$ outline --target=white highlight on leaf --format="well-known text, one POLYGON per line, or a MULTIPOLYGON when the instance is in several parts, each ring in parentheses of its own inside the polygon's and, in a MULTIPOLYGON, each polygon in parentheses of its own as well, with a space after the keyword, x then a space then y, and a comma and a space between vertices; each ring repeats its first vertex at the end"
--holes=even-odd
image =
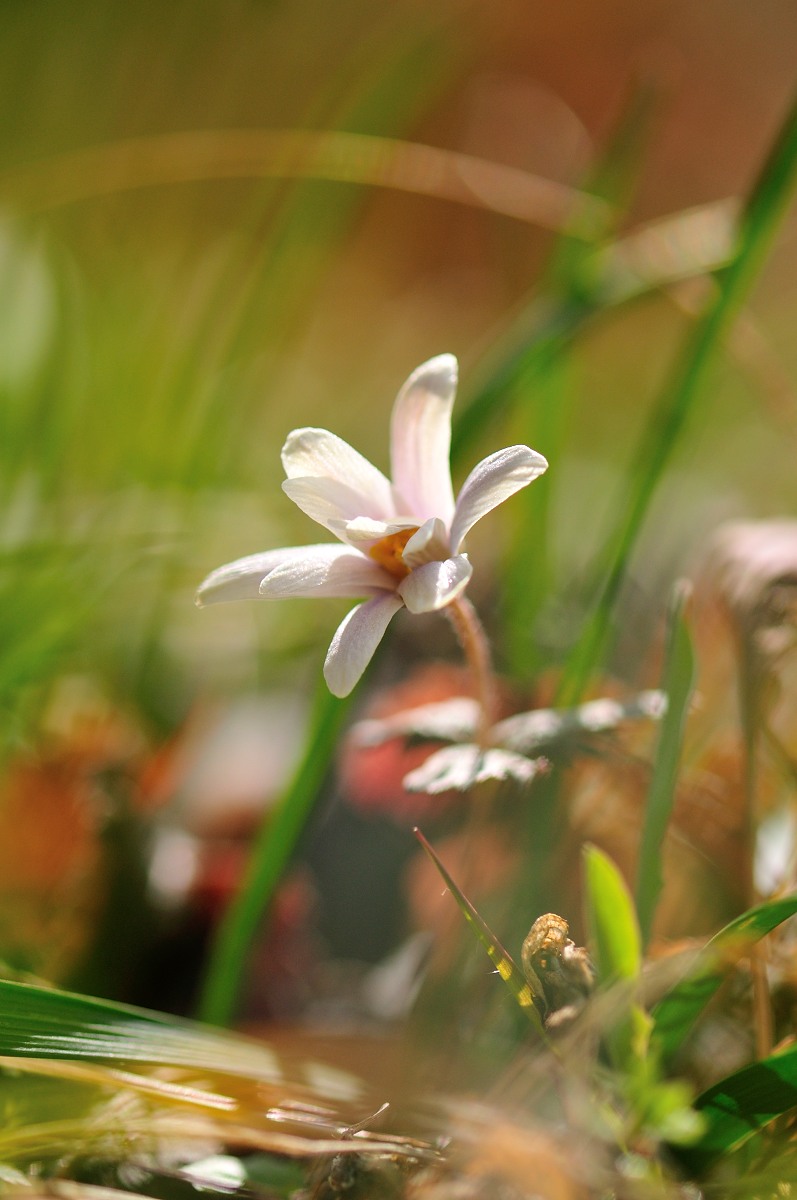
POLYGON ((530 783, 541 770, 541 760, 531 760, 522 755, 498 748, 483 749, 473 744, 446 747, 434 753, 419 767, 409 773, 403 780, 406 791, 438 794, 452 790, 465 791, 478 784, 491 780, 510 780, 523 785, 530 783))

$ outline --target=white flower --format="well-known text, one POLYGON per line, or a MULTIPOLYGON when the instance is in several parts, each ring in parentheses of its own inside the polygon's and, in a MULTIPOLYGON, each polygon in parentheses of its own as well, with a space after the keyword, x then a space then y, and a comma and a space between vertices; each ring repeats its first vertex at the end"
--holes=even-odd
POLYGON ((469 473, 455 503, 449 465, 451 417, 457 382, 457 360, 451 355, 440 355, 416 369, 401 389, 394 404, 391 423, 391 480, 338 436, 319 428, 301 428, 290 433, 281 454, 286 477, 282 490, 306 513, 342 542, 273 550, 255 554, 218 568, 205 579, 196 595, 198 605, 247 598, 368 597, 351 611, 334 635, 323 669, 332 694, 347 696, 362 675, 394 614, 404 606, 413 614, 437 610, 456 600, 466 588, 473 570, 462 548, 467 533, 481 517, 546 471, 546 458, 524 445, 511 446, 486 457, 469 473))

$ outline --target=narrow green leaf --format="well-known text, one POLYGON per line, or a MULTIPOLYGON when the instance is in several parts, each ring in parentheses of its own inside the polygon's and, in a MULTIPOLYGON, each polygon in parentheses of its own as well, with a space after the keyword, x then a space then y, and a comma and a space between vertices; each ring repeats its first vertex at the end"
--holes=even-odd
POLYGON ((202 1027, 191 1022, 142 1009, 49 988, 0 980, 0 1056, 25 1058, 159 1064, 245 1074, 277 1082, 283 1079, 277 1058, 269 1048, 243 1038, 202 1027))
POLYGON ((705 1133, 691 1146, 672 1149, 678 1158, 694 1173, 701 1174, 719 1158, 727 1155, 777 1117, 797 1109, 797 1046, 792 1046, 782 1052, 744 1068, 708 1089, 697 1098, 695 1107, 705 1120, 705 1133))
MULTIPOLYGON (((605 202, 605 216, 600 223, 593 221, 589 229, 578 219, 556 239, 541 285, 534 291, 573 306, 601 307, 606 257, 596 252, 597 245, 604 246, 624 218, 639 179, 658 90, 645 79, 632 88, 613 132, 583 182, 584 192, 605 202)), ((536 626, 539 611, 554 588, 554 553, 550 533, 550 519, 555 493, 555 480, 548 480, 543 487, 524 489, 513 505, 514 531, 505 569, 503 628, 505 657, 509 669, 518 678, 528 678, 541 667, 536 626)), ((561 461, 575 387, 572 356, 555 355, 545 370, 536 372, 532 383, 521 370, 514 378, 510 397, 514 402, 513 437, 542 449, 552 463, 561 461)))
MULTIPOLYGON (((620 871, 609 857, 595 846, 589 845, 584 848, 585 884, 585 899, 588 924, 599 984, 605 987, 622 982, 633 982, 639 978, 642 965, 641 939, 632 897, 620 871)), ((616 1020, 607 1037, 607 1045, 614 1062, 621 1067, 628 1067, 633 1060, 645 1057, 650 1026, 650 1018, 635 1001, 633 990, 629 990, 618 1002, 616 1020)))
POLYGON ((588 921, 599 984, 607 985, 624 980, 632 980, 638 976, 642 965, 641 941, 632 899, 626 883, 613 861, 602 851, 592 844, 584 848, 585 884, 588 921))
POLYGON ((653 1010, 654 1028, 653 1036, 665 1061, 673 1057, 702 1012, 721 984, 729 966, 739 960, 754 943, 797 912, 797 894, 767 902, 748 911, 727 925, 709 941, 689 968, 684 978, 675 985, 653 1010))
POLYGON ((534 992, 532 986, 523 973, 456 884, 427 840, 419 829, 415 828, 414 833, 440 874, 465 918, 486 950, 499 975, 540 1036, 545 1037, 541 1019, 535 1005, 537 999, 544 1005, 544 996, 534 992))
MULTIPOLYGON (((453 432, 452 453, 455 463, 463 459, 465 447, 475 447, 486 423, 515 402, 520 392, 529 398, 519 403, 531 414, 537 413, 538 398, 531 385, 563 360, 563 353, 596 315, 623 302, 617 287, 609 294, 603 287, 606 241, 627 210, 635 188, 657 93, 646 81, 634 88, 606 147, 585 182, 585 192, 606 201, 605 218, 588 230, 576 220, 575 227, 556 240, 543 287, 535 287, 532 301, 513 322, 484 365, 481 383, 474 381, 470 395, 465 396, 453 432)), ((528 429, 530 444, 543 446, 553 462, 562 422, 561 405, 546 403, 545 428, 528 429)), ((541 489, 530 489, 527 495, 539 494, 541 489)))
POLYGON ((655 80, 640 78, 633 83, 615 126, 583 183, 583 192, 605 201, 606 216, 601 227, 595 229, 591 237, 585 236, 590 231, 580 229, 577 221, 575 231, 567 231, 558 239, 548 274, 555 289, 572 298, 580 295, 591 297, 602 292, 600 260, 595 251, 596 244, 604 245, 616 232, 628 213, 638 186, 650 141, 652 122, 660 101, 660 90, 655 80))
POLYGON ((633 460, 610 533, 597 560, 595 593, 599 599, 567 666, 560 692, 561 703, 576 703, 605 650, 613 612, 636 541, 652 499, 699 396, 703 394, 714 357, 751 288, 790 201, 797 181, 797 100, 796 96, 780 131, 745 204, 738 223, 735 253, 728 264, 714 273, 715 288, 712 299, 694 328, 654 411, 633 460))
POLYGON ((201 1020, 220 1025, 229 1024, 233 1018, 252 940, 317 799, 324 778, 329 769, 340 731, 351 703, 351 697, 341 700, 334 698, 322 684, 319 690, 304 757, 292 782, 270 820, 264 823, 253 851, 251 863, 241 890, 231 903, 220 926, 207 968, 198 1014, 201 1020))
POLYGON ((661 689, 667 698, 667 709, 662 722, 651 782, 648 794, 640 845, 636 890, 636 904, 643 945, 648 943, 654 914, 662 886, 661 852, 673 805, 687 713, 695 681, 695 661, 689 631, 684 619, 684 610, 689 591, 679 584, 674 591, 670 609, 668 637, 661 689))

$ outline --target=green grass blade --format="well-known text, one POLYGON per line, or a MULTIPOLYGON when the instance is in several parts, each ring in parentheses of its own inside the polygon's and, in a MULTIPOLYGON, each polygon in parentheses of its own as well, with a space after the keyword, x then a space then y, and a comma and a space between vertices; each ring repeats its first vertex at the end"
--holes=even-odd
POLYGON ((423 834, 416 828, 415 835, 439 872, 466 920, 487 952, 501 978, 539 1035, 545 1037, 541 1019, 534 1003, 539 999, 544 1005, 544 998, 536 995, 523 973, 456 884, 423 834))
MULTIPOLYGON (((633 89, 611 136, 583 185, 584 193, 605 202, 605 217, 599 226, 593 221, 590 231, 578 220, 558 238, 538 292, 561 298, 566 305, 594 304, 601 293, 603 262, 595 248, 613 235, 628 209, 638 181, 656 101, 656 89, 645 83, 633 89)), ((555 587, 555 553, 551 538, 551 513, 556 490, 555 474, 544 486, 522 490, 512 508, 514 523, 512 541, 506 562, 502 628, 506 661, 515 677, 529 679, 541 666, 536 626, 539 612, 555 587)), ((513 438, 543 450, 553 464, 563 460, 574 386, 572 356, 557 355, 538 376, 531 387, 522 373, 511 388, 514 403, 513 438)))
POLYGON ((642 962, 641 941, 632 899, 626 884, 617 867, 605 853, 593 845, 587 845, 584 851, 585 883, 588 921, 599 983, 606 985, 636 978, 640 973, 642 962))
POLYGON ((684 619, 687 591, 679 586, 674 594, 670 612, 666 655, 661 689, 667 697, 667 709, 662 722, 646 807, 640 847, 636 889, 636 904, 643 945, 648 943, 654 914, 662 886, 661 851, 673 805, 687 713, 695 681, 695 662, 689 631, 684 619))
POLYGON ((198 1013, 200 1019, 219 1025, 229 1024, 233 1018, 251 944, 269 902, 311 813, 324 778, 329 769, 339 734, 351 703, 351 698, 342 701, 334 697, 321 684, 303 759, 292 782, 270 820, 263 825, 253 851, 252 860, 241 890, 231 903, 220 926, 208 963, 198 1013))
POLYGON ((609 856, 595 846, 585 846, 585 881, 587 908, 587 921, 592 939, 593 952, 599 983, 606 985, 636 978, 642 969, 642 945, 633 902, 623 877, 609 856))
POLYGON ((0 980, 0 1056, 26 1058, 167 1065, 242 1074, 278 1081, 283 1077, 278 1062, 268 1047, 175 1018, 142 1009, 50 988, 0 980))
MULTIPOLYGON (((632 983, 639 978, 642 966, 641 939, 632 897, 622 876, 613 861, 596 846, 588 845, 584 849, 585 898, 587 921, 599 985, 605 988, 620 983, 632 983)), ((607 1046, 617 1066, 629 1066, 633 1059, 643 1057, 647 1047, 650 1019, 636 1003, 632 990, 627 993, 628 1008, 624 999, 618 999, 617 1018, 607 1037, 607 1046)))
MULTIPOLYGON (((546 480, 544 487, 526 489, 520 493, 510 511, 513 523, 511 544, 504 569, 504 578, 501 628, 505 666, 518 680, 528 680, 540 666, 537 632, 537 618, 542 607, 554 588, 554 555, 550 534, 554 487, 546 480)), ((513 426, 514 436, 532 446, 545 446, 545 454, 554 463, 564 458, 567 421, 573 389, 572 359, 560 356, 539 376, 533 389, 525 386, 525 381, 520 379, 513 390, 516 396, 523 397, 521 419, 513 426), (534 407, 526 399, 533 395, 534 407)))
POLYGON ((705 1132, 695 1144, 675 1150, 676 1155, 696 1174, 703 1174, 716 1160, 727 1156, 775 1118, 797 1109, 797 1047, 792 1047, 742 1069, 708 1089, 697 1098, 695 1107, 705 1120, 705 1132))
POLYGON ((561 691, 562 703, 573 703, 580 697, 606 646, 613 609, 638 535, 656 489, 680 439, 690 413, 704 389, 715 354, 749 292, 787 208, 797 181, 797 102, 796 98, 742 211, 739 222, 735 252, 729 264, 714 273, 715 288, 712 299, 693 331, 646 429, 628 475, 628 481, 611 532, 598 559, 598 603, 568 663, 561 691))
POLYGON ((617 231, 626 217, 637 190, 651 137, 651 127, 660 101, 660 89, 655 81, 643 78, 634 82, 614 128, 582 185, 585 193, 603 201, 606 207, 606 216, 600 228, 593 223, 591 238, 578 225, 558 240, 547 273, 554 290, 571 297, 583 296, 593 299, 601 292, 600 259, 595 253, 597 243, 605 244, 617 231))
POLYGON ((769 901, 748 911, 727 925, 706 944, 681 981, 675 985, 653 1010, 654 1026, 653 1036, 665 1061, 672 1058, 725 977, 726 969, 744 955, 750 946, 797 912, 797 894, 780 899, 769 901))
MULTIPOLYGON (((608 302, 610 308, 622 300, 619 292, 605 293, 602 286, 602 264, 606 255, 596 253, 597 242, 606 240, 626 210, 636 184, 656 93, 645 83, 633 90, 612 137, 585 184, 586 193, 606 202, 604 221, 594 224, 585 242, 585 230, 579 227, 557 239, 547 271, 547 286, 534 289, 534 299, 509 328, 484 365, 482 383, 474 382, 472 392, 463 396, 452 438, 452 456, 455 463, 464 459, 464 452, 475 447, 486 423, 511 404, 536 412, 536 399, 518 401, 518 391, 531 399, 531 384, 562 359, 563 352, 608 302), (541 302, 536 297, 541 291, 545 294, 541 302)), ((553 461, 555 453, 555 444, 540 441, 553 461)), ((557 424, 553 413, 546 420, 555 427, 544 432, 554 432, 557 424)), ((531 444, 535 445, 536 429, 529 431, 531 444)))

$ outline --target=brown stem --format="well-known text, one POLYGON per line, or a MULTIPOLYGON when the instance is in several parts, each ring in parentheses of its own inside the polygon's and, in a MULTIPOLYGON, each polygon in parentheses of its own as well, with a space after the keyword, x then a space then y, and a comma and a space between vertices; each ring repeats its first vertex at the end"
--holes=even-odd
POLYGON ((480 716, 476 734, 478 745, 483 748, 489 745, 491 738, 491 731, 497 717, 498 697, 489 644, 484 629, 473 605, 464 597, 459 597, 447 606, 446 610, 463 650, 473 677, 480 708, 480 716))

